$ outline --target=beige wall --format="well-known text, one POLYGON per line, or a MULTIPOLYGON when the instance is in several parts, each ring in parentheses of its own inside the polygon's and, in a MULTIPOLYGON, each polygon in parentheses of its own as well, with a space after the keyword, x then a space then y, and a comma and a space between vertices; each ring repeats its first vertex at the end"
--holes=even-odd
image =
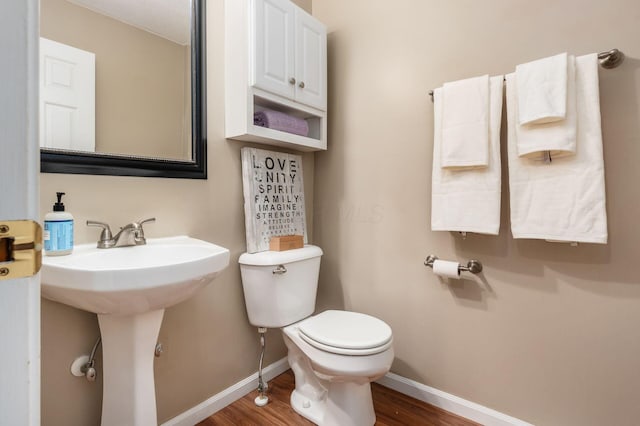
POLYGON ((184 131, 190 129, 190 123, 185 121, 185 97, 189 97, 187 67, 190 47, 181 45, 63 0, 41 0, 41 36, 96 54, 96 152, 115 153, 179 159, 191 159, 191 151, 185 148, 190 144, 191 134, 184 131))
POLYGON ((325 250, 321 271, 320 304, 375 314, 389 323, 394 331, 396 359, 391 370, 398 374, 539 425, 629 425, 638 424, 640 384, 640 278, 636 270, 640 229, 637 223, 640 207, 640 166, 639 109, 640 3, 632 0, 531 2, 507 0, 475 1, 397 0, 314 0, 313 14, 329 26, 329 151, 316 154, 314 241, 325 250), (604 246, 585 244, 577 247, 511 238, 508 217, 508 187, 503 184, 502 228, 499 237, 471 235, 466 241, 450 233, 430 231, 430 195, 432 154, 433 108, 427 92, 445 82, 479 75, 511 72, 516 64, 565 51, 582 54, 616 47, 628 54, 621 69, 601 70, 600 80, 610 244, 604 246), (430 252, 445 259, 481 259, 486 269, 480 277, 446 285, 421 264, 430 252))
MULTIPOLYGON (((99 230, 83 225, 87 219, 103 220, 116 227, 137 219, 155 216, 158 221, 145 227, 147 237, 156 237, 185 234, 227 247, 231 252, 231 265, 210 285, 189 300, 166 310, 159 339, 165 347, 165 353, 155 361, 156 392, 158 404, 159 421, 166 421, 252 374, 257 370, 259 350, 257 332, 247 321, 237 260, 245 248, 240 149, 244 144, 224 139, 223 34, 223 0, 209 0, 207 4, 208 38, 208 180, 138 178, 74 175, 41 174, 41 196, 42 216, 50 209, 57 191, 66 191, 65 204, 76 220, 76 244, 97 241, 99 230)), ((74 358, 89 352, 99 333, 96 316, 42 299, 42 425, 84 426, 98 423, 100 416, 101 382, 90 383, 70 375, 69 367, 74 358)), ((311 212, 313 205, 314 167, 313 154, 303 154, 303 162, 309 234, 313 228, 311 212)), ((267 365, 285 356, 286 352, 279 331, 271 330, 268 334, 267 365)), ((98 360, 98 375, 102 371, 98 360)))

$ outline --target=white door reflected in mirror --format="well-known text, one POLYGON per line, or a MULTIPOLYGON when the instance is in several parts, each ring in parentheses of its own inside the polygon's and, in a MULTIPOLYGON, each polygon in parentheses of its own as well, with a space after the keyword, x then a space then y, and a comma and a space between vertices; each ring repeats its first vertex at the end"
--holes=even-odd
POLYGON ((39 102, 40 114, 40 146, 46 148, 95 152, 95 54, 44 38, 40 38, 40 98, 39 102))

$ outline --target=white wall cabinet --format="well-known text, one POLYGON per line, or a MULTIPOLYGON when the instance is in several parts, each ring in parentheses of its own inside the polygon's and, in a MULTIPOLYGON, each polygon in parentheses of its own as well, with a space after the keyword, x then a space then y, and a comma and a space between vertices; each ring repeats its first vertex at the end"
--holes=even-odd
POLYGON ((225 132, 227 138, 285 146, 303 151, 326 150, 327 65, 326 29, 323 24, 288 0, 225 0, 225 7, 225 132), (253 113, 265 109, 272 109, 305 119, 309 125, 309 135, 305 137, 253 125, 253 113))
POLYGON ((252 55, 255 59, 255 64, 252 82, 254 86, 321 110, 326 110, 326 29, 320 22, 287 0, 255 0, 255 29, 252 42, 252 55))

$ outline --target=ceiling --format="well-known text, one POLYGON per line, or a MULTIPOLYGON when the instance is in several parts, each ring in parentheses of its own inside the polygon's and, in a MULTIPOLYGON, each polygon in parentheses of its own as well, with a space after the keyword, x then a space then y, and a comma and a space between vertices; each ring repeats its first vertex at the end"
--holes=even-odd
POLYGON ((190 26, 191 0, 67 0, 75 4, 152 33, 182 45, 190 45, 190 26))

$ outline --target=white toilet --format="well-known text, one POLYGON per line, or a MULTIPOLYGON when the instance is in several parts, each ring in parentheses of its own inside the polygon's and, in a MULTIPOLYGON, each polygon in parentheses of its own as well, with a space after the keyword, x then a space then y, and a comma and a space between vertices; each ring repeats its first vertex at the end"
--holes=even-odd
POLYGON ((391 328, 384 322, 372 316, 353 312, 333 310, 325 311, 314 316, 318 278, 322 249, 308 244, 304 248, 280 252, 270 251, 241 255, 239 260, 247 311, 250 323, 255 326, 269 328, 283 328, 284 340, 288 348, 288 360, 295 376, 295 389, 291 396, 291 404, 295 411, 316 424, 349 426, 374 425, 375 419, 370 383, 388 372, 394 357, 391 328))

